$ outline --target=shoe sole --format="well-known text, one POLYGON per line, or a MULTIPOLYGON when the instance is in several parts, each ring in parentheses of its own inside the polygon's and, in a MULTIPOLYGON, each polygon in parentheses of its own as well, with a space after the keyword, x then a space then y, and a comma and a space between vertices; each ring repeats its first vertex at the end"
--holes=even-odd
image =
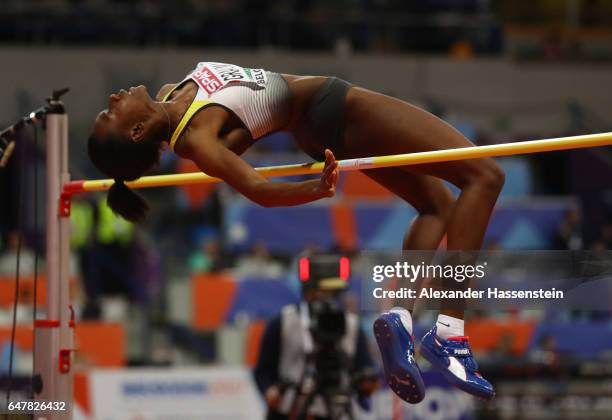
POLYGON ((463 381, 457 377, 444 366, 441 365, 437 356, 425 345, 420 345, 420 354, 438 371, 441 373, 450 384, 467 393, 481 399, 488 401, 495 397, 495 393, 491 394, 486 394, 482 392, 477 388, 470 386, 468 382, 463 381))
POLYGON ((404 355, 404 351, 399 344, 399 338, 395 329, 385 318, 379 318, 374 322, 373 331, 382 356, 386 380, 389 386, 398 397, 407 402, 413 404, 421 402, 425 395, 425 386, 420 371, 416 365, 405 367, 394 362, 396 354, 404 355))

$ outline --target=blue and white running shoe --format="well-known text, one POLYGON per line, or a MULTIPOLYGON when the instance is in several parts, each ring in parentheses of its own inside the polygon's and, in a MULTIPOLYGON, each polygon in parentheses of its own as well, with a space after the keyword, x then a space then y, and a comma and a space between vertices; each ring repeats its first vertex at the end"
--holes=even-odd
POLYGON ((451 384, 468 393, 481 398, 489 400, 495 396, 495 391, 492 385, 479 373, 477 364, 474 358, 466 336, 454 337, 443 339, 436 334, 437 330, 436 325, 422 338, 421 349, 421 354, 431 363, 434 368, 438 369, 451 384))
POLYGON ((418 366, 414 357, 414 340, 402 322, 401 317, 398 313, 388 312, 378 317, 373 326, 375 337, 381 353, 386 380, 393 392, 406 402, 413 404, 419 403, 425 397, 425 386, 418 366))

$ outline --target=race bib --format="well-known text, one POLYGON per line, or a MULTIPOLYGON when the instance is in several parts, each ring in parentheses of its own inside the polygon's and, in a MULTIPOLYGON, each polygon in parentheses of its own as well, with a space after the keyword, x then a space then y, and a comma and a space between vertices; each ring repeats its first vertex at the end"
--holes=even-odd
POLYGON ((243 68, 239 66, 231 64, 208 62, 199 63, 195 71, 191 74, 191 78, 206 91, 209 95, 221 89, 231 83, 253 83, 259 87, 264 88, 267 82, 266 74, 263 69, 255 69, 243 68))

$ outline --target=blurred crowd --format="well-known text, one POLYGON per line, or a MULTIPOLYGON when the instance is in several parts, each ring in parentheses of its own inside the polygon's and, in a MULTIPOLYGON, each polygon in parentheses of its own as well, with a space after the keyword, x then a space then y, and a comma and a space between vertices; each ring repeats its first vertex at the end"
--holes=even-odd
MULTIPOLYGON (((446 1, 332 1, 301 0, 280 3, 263 0, 203 1, 185 0, 175 1, 153 0, 127 1, 113 0, 80 1, 72 0, 48 0, 41 2, 7 1, 0 13, 0 41, 50 44, 63 43, 82 45, 90 44, 216 46, 248 48, 272 46, 296 49, 331 49, 347 44, 356 49, 406 49, 429 50, 446 48, 458 32, 476 41, 495 29, 494 19, 488 14, 483 2, 476 0, 446 1), (437 25, 445 24, 444 14, 451 14, 451 21, 443 34, 435 29, 437 25), (491 23, 481 30, 470 21, 474 18, 482 18, 491 23)), ((480 42, 479 48, 490 52, 496 50, 495 39, 488 42, 480 42)))
MULTIPOLYGON (((536 42, 523 51, 524 55, 554 58, 592 54, 580 47, 588 42, 576 32, 577 28, 609 28, 612 21, 612 8, 609 2, 602 0, 583 0, 575 2, 537 0, 529 2, 518 2, 511 0, 337 0, 333 1, 301 0, 274 2, 267 0, 248 1, 144 0, 133 1, 119 0, 52 0, 36 1, 6 0, 0 12, 0 43, 55 45, 60 44, 85 45, 177 45, 181 46, 239 48, 269 47, 314 50, 324 50, 449 52, 459 56, 501 54, 504 49, 504 38, 516 27, 529 27, 536 24, 543 28, 536 42)), ((595 54, 609 56, 609 51, 601 50, 595 54)))

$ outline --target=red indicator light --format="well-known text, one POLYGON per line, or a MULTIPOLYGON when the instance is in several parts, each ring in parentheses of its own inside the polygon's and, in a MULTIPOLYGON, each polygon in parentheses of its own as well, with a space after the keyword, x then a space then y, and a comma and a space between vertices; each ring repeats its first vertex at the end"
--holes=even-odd
POLYGON ((299 259, 299 277, 301 281, 306 281, 309 279, 310 275, 309 262, 308 258, 304 257, 303 257, 299 259))
POLYGON ((340 270, 340 278, 345 281, 349 280, 350 274, 350 261, 348 257, 341 257, 339 262, 340 270))

